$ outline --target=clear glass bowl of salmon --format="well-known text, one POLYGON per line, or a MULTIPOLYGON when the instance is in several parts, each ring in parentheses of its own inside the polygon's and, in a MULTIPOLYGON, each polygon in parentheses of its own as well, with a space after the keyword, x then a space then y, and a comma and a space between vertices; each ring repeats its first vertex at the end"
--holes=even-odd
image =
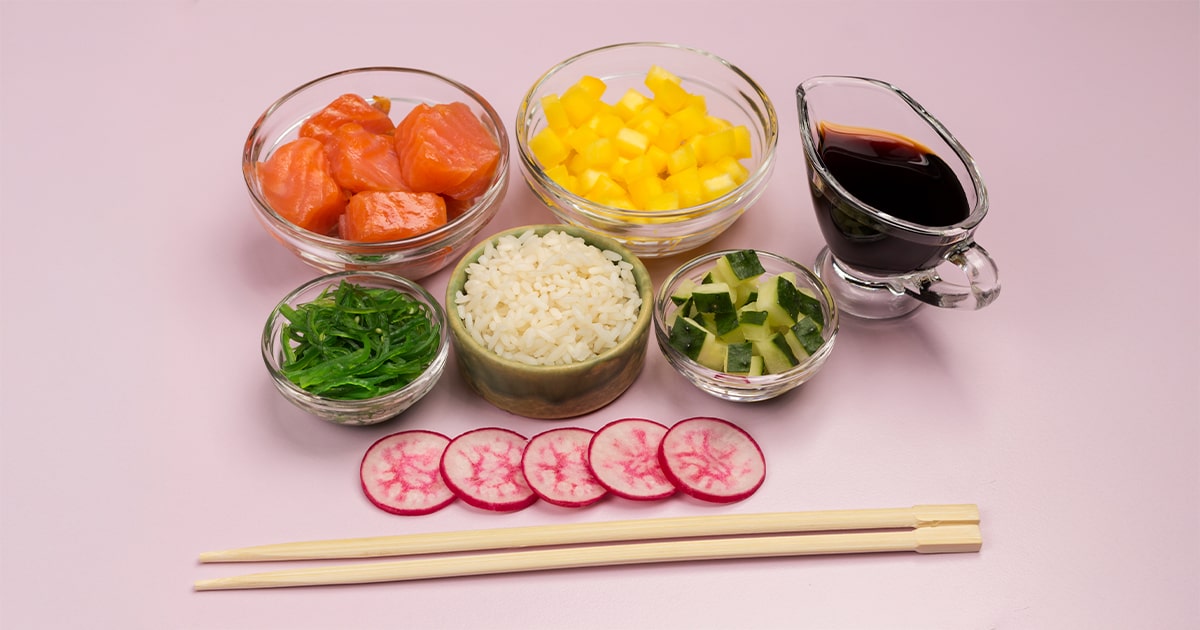
POLYGON ((509 180, 509 138, 497 112, 483 96, 459 82, 418 68, 368 67, 341 71, 310 81, 279 98, 255 122, 244 144, 242 171, 258 221, 284 247, 312 267, 327 273, 349 270, 376 270, 420 280, 452 263, 499 211, 509 180))
POLYGON ((444 372, 450 344, 445 311, 439 302, 415 281, 380 271, 347 271, 319 276, 292 291, 271 311, 261 335, 261 355, 276 388, 283 397, 298 408, 331 423, 345 425, 369 425, 384 422, 404 412, 432 390, 444 372))
POLYGON ((839 326, 839 312, 832 296, 820 278, 808 268, 781 255, 755 250, 720 250, 701 255, 680 266, 663 281, 656 295, 653 314, 656 339, 663 356, 687 381, 715 397, 736 402, 754 402, 778 397, 812 379, 824 365, 833 350, 839 326))
POLYGON ((585 52, 555 65, 537 80, 520 103, 515 130, 521 168, 528 186, 560 221, 589 229, 613 238, 641 258, 665 257, 694 249, 721 235, 761 197, 773 172, 779 130, 775 108, 764 90, 740 68, 709 52, 676 44, 639 42, 612 45, 585 52))

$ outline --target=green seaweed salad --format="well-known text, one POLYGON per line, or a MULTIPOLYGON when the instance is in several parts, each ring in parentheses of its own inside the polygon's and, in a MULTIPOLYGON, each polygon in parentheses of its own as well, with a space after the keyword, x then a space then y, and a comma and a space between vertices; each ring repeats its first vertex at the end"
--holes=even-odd
POLYGON ((334 288, 327 288, 315 299, 296 308, 286 305, 280 306, 280 312, 287 320, 280 331, 282 351, 281 372, 294 384, 311 393, 333 399, 356 400, 373 398, 401 389, 421 375, 438 354, 441 329, 424 304, 397 290, 362 286, 343 280, 334 288))

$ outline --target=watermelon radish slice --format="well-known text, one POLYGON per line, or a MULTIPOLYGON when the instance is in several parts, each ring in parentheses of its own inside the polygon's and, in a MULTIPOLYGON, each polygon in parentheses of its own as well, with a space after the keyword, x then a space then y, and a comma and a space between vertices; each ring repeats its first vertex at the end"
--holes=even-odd
POLYGON ((360 464, 361 485, 366 496, 374 505, 387 512, 403 515, 419 515, 432 513, 452 503, 456 497, 443 480, 440 470, 442 455, 450 439, 442 434, 421 430, 410 430, 388 435, 378 440, 368 448, 360 464))
POLYGON ((599 483, 588 464, 588 449, 594 433, 588 429, 578 428, 555 428, 532 437, 526 446, 522 461, 523 472, 533 491, 542 499, 551 504, 566 507, 583 507, 594 503, 607 495, 607 489, 599 483))
POLYGON ((761 486, 765 479, 766 466, 762 450, 749 434, 734 424, 718 418, 696 417, 679 421, 666 432, 660 444, 659 457, 666 476, 687 495, 706 501, 720 503, 731 503, 747 498, 761 486))
POLYGON ((539 498, 530 487, 522 470, 521 462, 528 439, 512 430, 497 428, 482 428, 466 432, 452 439, 447 446, 440 465, 442 476, 452 492, 469 505, 491 511, 515 511, 532 505, 539 498))
POLYGON ((677 489, 664 473, 658 455, 661 439, 667 431, 667 427, 651 420, 638 418, 626 418, 611 422, 597 431, 590 441, 588 452, 589 465, 598 482, 616 496, 636 500, 652 500, 665 498, 674 494, 677 489))

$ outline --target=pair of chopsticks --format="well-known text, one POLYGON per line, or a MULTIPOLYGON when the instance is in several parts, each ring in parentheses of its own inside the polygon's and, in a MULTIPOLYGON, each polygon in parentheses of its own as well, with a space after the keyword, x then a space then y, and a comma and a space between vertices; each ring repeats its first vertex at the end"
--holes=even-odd
POLYGON ((299 568, 196 581, 195 591, 372 583, 573 568, 665 562, 765 557, 889 552, 946 553, 978 552, 982 545, 978 507, 972 503, 858 510, 840 510, 733 515, 713 515, 403 535, 275 544, 201 553, 202 563, 392 557, 494 550, 502 552, 410 558, 396 561, 299 568))

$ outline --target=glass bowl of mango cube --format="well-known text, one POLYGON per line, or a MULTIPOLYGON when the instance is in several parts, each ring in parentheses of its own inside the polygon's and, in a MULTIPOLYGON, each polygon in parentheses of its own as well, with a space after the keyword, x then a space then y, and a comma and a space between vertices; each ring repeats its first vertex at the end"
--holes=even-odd
POLYGON ((605 234, 643 258, 665 257, 697 248, 723 233, 763 194, 774 168, 779 125, 773 104, 760 86, 739 68, 710 52, 669 43, 636 42, 611 45, 575 55, 550 69, 536 81, 519 106, 515 132, 522 170, 529 187, 560 221, 605 234))

